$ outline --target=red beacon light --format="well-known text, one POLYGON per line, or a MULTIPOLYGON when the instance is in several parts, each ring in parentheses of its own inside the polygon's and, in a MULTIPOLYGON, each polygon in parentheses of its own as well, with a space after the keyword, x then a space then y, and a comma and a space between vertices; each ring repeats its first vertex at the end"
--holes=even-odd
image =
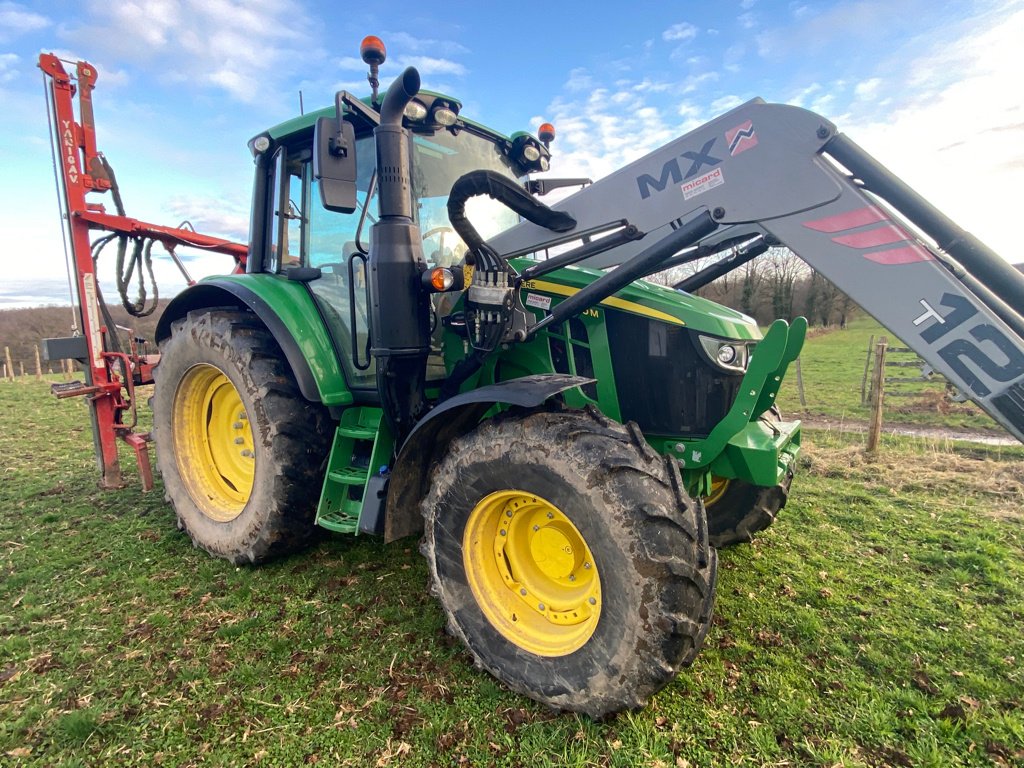
POLYGON ((362 41, 360 47, 360 54, 363 61, 372 67, 382 65, 386 58, 386 49, 384 44, 381 39, 372 35, 368 35, 362 41))
POLYGON ((552 123, 544 123, 539 126, 538 133, 538 137, 543 144, 547 147, 555 138, 555 129, 552 123))
POLYGON ((375 106, 378 102, 378 95, 379 81, 378 77, 379 67, 386 59, 386 49, 381 39, 372 35, 363 38, 360 47, 360 54, 362 59, 370 68, 367 78, 372 90, 372 101, 375 106))

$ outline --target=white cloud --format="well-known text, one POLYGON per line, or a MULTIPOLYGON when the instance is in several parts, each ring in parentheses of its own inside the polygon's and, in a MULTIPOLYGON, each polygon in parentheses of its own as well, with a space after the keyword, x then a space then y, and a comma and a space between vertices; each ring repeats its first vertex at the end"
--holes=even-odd
POLYGON ((822 90, 822 86, 818 83, 813 83, 804 87, 787 99, 787 103, 797 106, 806 106, 810 98, 822 90))
POLYGON ((687 22, 683 22, 672 25, 662 33, 663 40, 671 42, 687 42, 694 39, 697 35, 699 29, 694 25, 687 22))
POLYGON ((0 2, 0 40, 7 40, 23 34, 41 29, 51 25, 50 19, 36 12, 29 10, 20 4, 12 2, 0 2))
POLYGON ((727 48, 723 54, 723 67, 728 71, 734 73, 740 71, 740 64, 746 52, 746 47, 744 43, 740 42, 727 48))
POLYGON ((19 74, 15 68, 19 60, 18 55, 11 53, 4 53, 0 55, 0 83, 6 83, 15 79, 19 74))
POLYGON ((167 81, 205 84, 225 91, 240 101, 255 102, 271 82, 297 70, 322 54, 309 44, 312 33, 311 25, 295 0, 140 0, 122 3, 92 0, 89 5, 89 19, 83 25, 65 28, 63 34, 75 43, 103 51, 106 58, 131 62, 133 66, 148 68, 167 81))
POLYGON ((233 201, 212 197, 180 194, 172 196, 165 201, 164 206, 171 220, 175 222, 189 220, 196 230, 202 233, 246 243, 248 236, 249 216, 248 201, 240 199, 233 201))
POLYGON ((419 70, 420 74, 425 76, 434 75, 448 75, 461 76, 466 74, 466 68, 457 62, 448 59, 426 56, 403 56, 398 59, 399 66, 403 67, 414 66, 419 70))
POLYGON ((682 93, 686 94, 695 92, 702 87, 707 84, 715 82, 719 80, 719 73, 712 71, 707 71, 687 77, 682 88, 682 93))
POLYGON ((334 59, 333 62, 336 67, 342 70, 349 71, 369 71, 367 66, 360 57, 352 56, 347 56, 334 59))
POLYGON ((755 5, 757 0, 741 0, 740 5, 741 9, 745 10, 749 10, 755 5))
POLYGON ((427 53, 433 56, 450 57, 471 52, 463 45, 455 41, 424 38, 413 35, 406 32, 387 32, 384 38, 386 44, 394 50, 406 51, 413 54, 427 53))
POLYGON ((876 115, 839 127, 941 210, 1004 257, 1021 260, 1017 228, 1019 192, 1024 186, 1024 100, 1020 95, 1020 41, 1024 35, 1024 9, 1011 14, 968 18, 954 48, 940 43, 929 53, 909 63, 906 69, 906 79, 919 84, 916 92, 904 83, 888 83, 890 92, 902 94, 903 101, 883 115, 876 115))
POLYGON ((875 77, 860 82, 855 86, 854 91, 855 96, 859 99, 868 100, 874 99, 879 87, 883 81, 879 78, 875 77))
POLYGON ((726 112, 736 107, 745 102, 745 99, 733 94, 731 94, 719 98, 712 102, 710 106, 711 113, 715 116, 726 112))
POLYGON ((778 60, 826 51, 837 39, 870 41, 876 38, 879 25, 893 24, 896 19, 911 13, 924 6, 919 0, 850 0, 836 3, 819 13, 814 13, 805 6, 794 6, 793 15, 797 23, 767 29, 756 37, 760 56, 774 60, 778 60))
POLYGON ((757 26, 757 19, 754 13, 747 12, 742 14, 737 17, 737 21, 743 29, 748 30, 752 29, 757 26))
POLYGON ((569 78, 565 86, 569 91, 584 91, 592 89, 594 85, 593 78, 585 68, 575 68, 570 71, 569 78))

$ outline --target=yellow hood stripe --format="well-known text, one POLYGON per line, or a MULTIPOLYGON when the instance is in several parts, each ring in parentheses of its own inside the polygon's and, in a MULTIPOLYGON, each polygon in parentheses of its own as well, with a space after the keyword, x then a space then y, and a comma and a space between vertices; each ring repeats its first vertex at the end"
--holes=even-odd
MULTIPOLYGON (((608 297, 599 303, 603 305, 616 308, 676 325, 685 325, 684 321, 670 314, 650 308, 638 303, 614 297, 608 297)), ((559 284, 541 280, 524 281, 523 287, 529 290, 535 290, 565 296, 571 296, 578 293, 580 289, 570 287, 559 284)))

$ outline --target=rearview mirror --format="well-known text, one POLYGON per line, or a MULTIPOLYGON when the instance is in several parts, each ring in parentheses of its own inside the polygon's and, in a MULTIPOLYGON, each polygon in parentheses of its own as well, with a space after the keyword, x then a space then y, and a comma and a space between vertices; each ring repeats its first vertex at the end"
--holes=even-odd
POLYGON ((341 213, 352 213, 357 206, 356 187, 356 146, 353 124, 337 118, 321 117, 316 121, 314 137, 313 174, 319 186, 322 206, 328 210, 341 213))

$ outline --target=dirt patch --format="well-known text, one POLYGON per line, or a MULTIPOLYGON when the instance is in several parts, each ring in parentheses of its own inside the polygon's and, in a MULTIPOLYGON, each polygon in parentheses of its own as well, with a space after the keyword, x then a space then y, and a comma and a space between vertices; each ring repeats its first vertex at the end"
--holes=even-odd
MULTIPOLYGON (((913 425, 887 424, 883 427, 882 434, 911 437, 917 437, 931 440, 944 441, 971 442, 997 446, 1001 445, 1016 446, 1019 442, 1004 431, 965 430, 937 427, 928 427, 913 425)), ((817 418, 800 418, 804 429, 842 434, 866 434, 870 428, 866 421, 852 420, 836 420, 817 418)))

